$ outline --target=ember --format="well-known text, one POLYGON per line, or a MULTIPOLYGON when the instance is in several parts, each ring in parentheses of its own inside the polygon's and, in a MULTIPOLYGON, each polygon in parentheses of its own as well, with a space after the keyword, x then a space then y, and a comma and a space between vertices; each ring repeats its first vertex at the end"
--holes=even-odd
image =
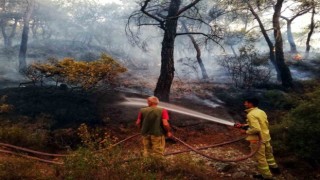
POLYGON ((294 55, 293 59, 297 61, 301 61, 302 59, 302 55, 301 54, 298 54, 294 55))

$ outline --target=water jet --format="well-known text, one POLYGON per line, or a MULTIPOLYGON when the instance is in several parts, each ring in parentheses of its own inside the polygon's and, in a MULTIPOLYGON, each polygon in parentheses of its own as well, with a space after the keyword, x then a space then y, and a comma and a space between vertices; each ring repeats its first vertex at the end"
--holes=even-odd
MULTIPOLYGON (((234 126, 234 122, 230 122, 230 121, 215 117, 202 113, 186 108, 171 104, 162 102, 161 101, 158 105, 158 107, 164 108, 170 111, 175 112, 182 114, 188 115, 190 116, 199 118, 217 123, 226 125, 230 126, 234 126)), ((147 106, 147 101, 146 99, 138 98, 130 98, 126 97, 125 99, 128 100, 124 102, 121 104, 135 106, 140 106, 142 107, 147 106)))

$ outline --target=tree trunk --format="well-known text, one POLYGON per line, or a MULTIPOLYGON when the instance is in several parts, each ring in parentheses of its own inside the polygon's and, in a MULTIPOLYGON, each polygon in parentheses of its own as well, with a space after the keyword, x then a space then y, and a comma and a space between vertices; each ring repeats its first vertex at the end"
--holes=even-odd
POLYGON ((309 31, 306 43, 306 55, 308 55, 311 48, 310 42, 312 34, 313 34, 315 26, 314 20, 315 12, 315 5, 313 0, 312 16, 311 18, 310 31, 309 31))
POLYGON ((7 48, 11 48, 12 46, 12 38, 11 40, 9 36, 3 36, 4 42, 4 47, 7 48))
POLYGON ((176 35, 177 25, 177 18, 174 18, 178 12, 181 2, 181 0, 172 0, 169 7, 168 18, 166 19, 165 26, 164 35, 162 43, 161 56, 161 69, 159 78, 154 93, 154 95, 158 97, 160 100, 168 102, 169 101, 169 97, 171 85, 174 77, 174 43, 176 35))
POLYGON ((28 3, 27 9, 24 18, 24 22, 23 26, 22 37, 20 46, 19 57, 19 71, 21 72, 25 70, 27 66, 26 61, 27 45, 28 41, 29 29, 29 23, 31 16, 32 13, 34 8, 34 0, 29 0, 28 3))
POLYGON ((238 57, 238 56, 233 46, 234 45, 230 45, 230 47, 234 55, 234 57, 238 57))
POLYGON ((288 41, 290 45, 291 51, 291 53, 296 53, 298 52, 296 46, 292 32, 291 23, 292 25, 293 20, 300 16, 301 16, 307 13, 312 8, 308 8, 308 9, 301 10, 298 12, 292 17, 290 19, 286 17, 282 16, 279 17, 284 18, 282 19, 286 20, 287 24, 287 35, 288 41))
POLYGON ((288 41, 290 45, 291 51, 291 53, 296 53, 298 52, 297 49, 294 39, 291 28, 291 25, 292 21, 287 21, 287 35, 288 41))
POLYGON ((285 63, 284 58, 283 47, 283 43, 279 18, 280 18, 282 5, 284 0, 277 0, 277 2, 275 6, 273 18, 273 24, 275 43, 275 52, 277 67, 279 68, 280 72, 281 82, 282 80, 282 86, 286 88, 293 87, 291 73, 288 67, 285 63))
MULTIPOLYGON (((202 73, 202 79, 206 80, 207 79, 209 78, 206 71, 205 67, 201 58, 201 52, 200 48, 198 44, 194 38, 190 33, 188 36, 190 39, 197 53, 196 57, 202 73)), ((187 33, 189 33, 189 31, 186 26, 184 21, 183 23, 182 21, 182 25, 186 32, 187 33)))
POLYGON ((258 23, 262 33, 268 45, 269 49, 269 57, 271 62, 275 68, 275 69, 277 73, 277 80, 280 81, 281 81, 281 73, 279 68, 276 62, 275 54, 274 49, 275 51, 274 46, 267 33, 266 29, 265 29, 263 24, 260 18, 256 12, 254 10, 250 3, 251 2, 247 2, 249 9, 253 15, 256 19, 258 23))
POLYGON ((4 44, 5 48, 11 48, 12 46, 12 40, 14 37, 16 33, 16 29, 18 21, 17 17, 16 19, 15 17, 15 23, 14 23, 12 28, 11 31, 10 35, 7 35, 6 28, 6 21, 5 23, 2 19, 1 24, 1 29, 4 41, 4 44))

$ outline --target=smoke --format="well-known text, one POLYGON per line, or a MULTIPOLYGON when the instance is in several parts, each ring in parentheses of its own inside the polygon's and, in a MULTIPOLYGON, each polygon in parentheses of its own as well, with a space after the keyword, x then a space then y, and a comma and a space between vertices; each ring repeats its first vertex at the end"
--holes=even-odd
MULTIPOLYGON (((129 72, 150 81, 156 81, 160 73, 161 55, 161 47, 163 32, 156 26, 147 26, 140 29, 139 37, 143 48, 133 46, 125 31, 125 27, 128 22, 128 18, 133 11, 141 7, 134 1, 127 1, 79 0, 75 1, 53 0, 38 0, 30 25, 27 60, 29 64, 35 61, 44 61, 49 57, 53 57, 61 59, 65 57, 72 57, 82 60, 91 60, 90 58, 99 56, 103 52, 107 53, 116 58, 129 68, 129 72)), ((217 60, 226 54, 233 54, 232 50, 228 44, 233 44, 236 52, 245 42, 242 38, 238 36, 240 31, 236 31, 239 33, 223 37, 226 43, 221 42, 225 49, 214 43, 206 45, 202 43, 200 36, 194 36, 201 46, 201 57, 210 78, 216 82, 225 82, 226 78, 226 74, 222 68, 218 65, 217 60)), ((174 51, 176 78, 183 80, 197 80, 201 79, 201 72, 196 61, 196 52, 190 40, 187 36, 177 36, 174 51), (188 58, 191 62, 185 62, 188 58)), ((1 81, 10 81, 14 82, 25 81, 24 77, 18 73, 17 69, 18 65, 18 56, 19 46, 21 39, 21 27, 17 27, 14 37, 12 47, 9 47, 11 53, 7 53, 3 50, 0 51, 0 77, 1 81)), ((216 23, 227 35, 226 31, 232 33, 232 28, 240 28, 240 21, 230 24, 226 23, 227 17, 220 24, 216 23), (230 25, 229 29, 225 28, 230 25)), ((8 1, 9 5, 7 9, 8 14, 16 13, 17 9, 25 7, 24 1, 8 1)), ((267 47, 260 33, 256 32, 258 39, 255 43, 256 47, 262 52, 266 52, 267 47)), ((204 13, 204 17, 206 12, 221 14, 221 8, 217 7, 217 12, 210 11, 210 7, 217 4, 210 2, 202 2, 200 8, 208 8, 204 13)), ((6 32, 11 32, 13 20, 7 20, 6 32)), ((4 42, 2 37, 0 40, 0 49, 4 49, 4 42)), ((248 26, 256 26, 253 20, 248 26)), ((313 38, 320 39, 316 33, 313 38)), ((314 45, 313 51, 318 51, 314 45)), ((194 26, 201 30, 202 27, 194 26)), ((316 45, 316 39, 312 43, 316 45)), ((218 23, 221 19, 216 20, 218 23)))

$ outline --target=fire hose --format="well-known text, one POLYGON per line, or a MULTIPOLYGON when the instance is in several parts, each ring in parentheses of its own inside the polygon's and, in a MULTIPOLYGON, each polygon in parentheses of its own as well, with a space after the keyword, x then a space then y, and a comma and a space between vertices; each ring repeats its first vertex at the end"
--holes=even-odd
MULTIPOLYGON (((69 155, 58 154, 56 154, 46 153, 29 149, 16 146, 10 144, 0 143, 0 146, 7 148, 9 148, 26 152, 38 155, 53 157, 65 157, 69 155)), ((52 164, 62 165, 63 163, 61 162, 50 160, 45 159, 28 155, 22 154, 8 150, 0 149, 0 152, 13 155, 20 156, 29 159, 36 160, 47 163, 52 164)))
MULTIPOLYGON (((259 149, 261 144, 262 144, 260 136, 259 138, 258 145, 256 149, 249 154, 239 158, 231 159, 226 159, 217 157, 213 157, 206 154, 199 150, 203 150, 216 147, 225 145, 237 142, 244 139, 244 137, 243 137, 233 140, 221 143, 211 145, 198 148, 195 148, 178 138, 174 136, 172 138, 175 140, 179 142, 188 148, 188 150, 183 150, 164 154, 164 156, 174 155, 187 152, 192 151, 202 156, 212 160, 224 162, 236 162, 244 160, 249 158, 253 156, 259 149)), ((45 156, 56 157, 66 157, 71 155, 58 154, 54 154, 41 152, 8 144, 2 143, 0 143, 0 146, 11 148, 31 153, 45 156)), ((21 154, 11 151, 0 149, 0 152, 9 154, 16 155, 30 159, 36 160, 47 163, 54 164, 62 165, 64 163, 50 160, 48 160, 32 156, 21 154)), ((142 134, 138 133, 137 133, 122 140, 110 146, 109 149, 121 144, 142 134)))
MULTIPOLYGON (((225 145, 226 143, 222 143, 205 147, 199 148, 198 149, 193 147, 180 139, 174 136, 173 137, 174 139, 181 143, 192 151, 196 153, 209 159, 218 161, 223 162, 236 162, 240 161, 245 160, 253 156, 259 149, 262 143, 260 139, 259 139, 258 143, 258 147, 253 151, 249 154, 245 156, 239 158, 231 159, 226 159, 217 157, 213 157, 206 154, 198 150, 201 150, 208 149, 208 148, 220 146, 221 144, 225 145)), ((235 140, 228 143, 229 144, 233 142, 239 141, 240 140, 235 140)), ((176 152, 173 154, 177 154, 181 152, 176 152)), ((182 151, 185 152, 187 151, 182 151)), ((241 139, 243 139, 242 137, 241 139)))
POLYGON ((32 156, 22 154, 10 151, 0 149, 0 152, 13 155, 20 156, 25 158, 39 161, 47 163, 52 164, 62 165, 64 163, 51 160, 48 160, 32 156))

